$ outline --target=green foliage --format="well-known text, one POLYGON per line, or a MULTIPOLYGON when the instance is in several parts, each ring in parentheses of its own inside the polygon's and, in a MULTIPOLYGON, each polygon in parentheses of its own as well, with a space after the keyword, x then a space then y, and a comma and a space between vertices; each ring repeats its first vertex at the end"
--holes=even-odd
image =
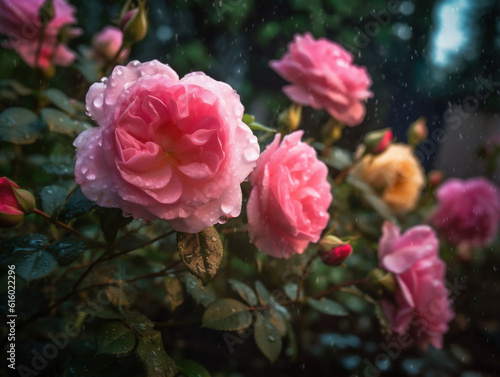
POLYGON ((228 280, 231 286, 240 296, 242 298, 250 305, 253 306, 257 305, 258 301, 257 302, 257 297, 255 293, 250 287, 243 283, 233 279, 228 280))
MULTIPOLYGON (((89 123, 78 120, 73 119, 64 112, 51 108, 44 108, 41 112, 41 116, 43 121, 47 124, 50 132, 67 135, 75 137, 84 131, 93 127, 89 123)), ((75 109, 71 107, 73 110, 75 109)))
MULTIPOLYGON (((133 219, 132 217, 124 218, 122 210, 113 208, 104 208, 100 210, 102 213, 100 217, 101 229, 104 235, 106 241, 111 243, 115 241, 118 231, 130 223, 133 219)), ((141 241, 144 242, 144 240, 141 241)))
POLYGON ((97 207, 96 203, 89 200, 82 192, 79 185, 71 195, 60 211, 58 219, 61 221, 66 222, 70 220, 80 216, 88 212, 97 207))
POLYGON ((248 125, 251 130, 256 131, 262 131, 275 133, 278 132, 277 130, 267 127, 255 121, 255 117, 252 115, 248 114, 244 114, 242 120, 244 123, 248 125))
POLYGON ((218 330, 230 330, 228 331, 244 329, 252 324, 252 317, 249 307, 238 301, 231 299, 221 299, 215 301, 208 306, 203 316, 202 324, 203 326, 218 330))
POLYGON ((210 373, 201 365, 192 360, 186 359, 175 360, 180 372, 187 377, 211 377, 210 373))
POLYGON ((97 342, 96 354, 122 354, 130 352, 134 348, 136 341, 136 337, 133 331, 122 322, 115 321, 113 322, 107 322, 101 326, 98 332, 96 344, 97 342))
POLYGON ((337 303, 331 300, 326 298, 322 298, 319 300, 315 300, 311 298, 307 298, 307 303, 313 308, 324 314, 335 316, 347 316, 348 314, 344 307, 337 303))
POLYGON ((174 361, 168 356, 163 347, 160 333, 156 331, 152 331, 148 336, 144 336, 139 340, 136 351, 137 355, 143 364, 146 377, 174 377, 177 371, 177 367, 174 361))
POLYGON ((68 114, 72 116, 76 114, 76 109, 70 104, 70 99, 65 93, 60 90, 53 88, 49 88, 42 94, 55 105, 68 114))
POLYGON ((43 123, 39 119, 35 113, 27 109, 19 107, 13 107, 3 111, 0 115, 0 141, 7 141, 19 145, 24 145, 31 144, 42 137, 45 127, 43 123))
POLYGON ((67 237, 59 240, 49 245, 46 249, 57 261, 60 266, 67 266, 74 262, 80 255, 84 251, 88 249, 88 247, 84 241, 79 239, 71 238, 67 237))
POLYGON ((257 345, 260 350, 269 360, 272 364, 276 361, 279 356, 281 352, 282 346, 281 334, 273 324, 265 317, 262 314, 258 313, 257 318, 255 322, 254 334, 254 338, 257 345))

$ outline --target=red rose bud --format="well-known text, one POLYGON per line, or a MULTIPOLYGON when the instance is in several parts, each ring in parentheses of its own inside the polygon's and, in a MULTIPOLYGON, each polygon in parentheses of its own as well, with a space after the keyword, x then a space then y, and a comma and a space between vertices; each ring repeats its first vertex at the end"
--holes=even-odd
POLYGON ((428 173, 428 180, 429 184, 431 187, 435 187, 439 186, 442 182, 444 178, 444 174, 443 171, 439 170, 433 170, 428 173))
POLYGON ((342 264, 352 253, 352 248, 350 244, 344 242, 338 238, 330 235, 325 237, 321 240, 319 244, 322 249, 319 254, 321 259, 326 265, 333 266, 338 266, 342 264))
POLYGON ((123 40, 125 45, 130 45, 143 39, 147 33, 148 27, 148 23, 146 15, 145 4, 146 0, 139 0, 139 7, 134 9, 130 10, 124 14, 120 21, 120 27, 124 33, 123 40))
POLYGON ((375 155, 379 154, 385 151, 390 144, 393 138, 393 134, 390 128, 386 128, 384 129, 378 130, 367 133, 364 137, 362 142, 366 148, 365 150, 365 154, 368 153, 375 155))
POLYGON ((426 125, 426 118, 421 117, 410 125, 407 132, 408 145, 415 146, 422 142, 426 140, 428 136, 428 129, 426 125))
POLYGON ((26 190, 20 189, 18 185, 4 177, 0 177, 0 226, 14 226, 20 223, 23 219, 25 214, 31 213, 35 207, 35 200, 32 194, 26 190))

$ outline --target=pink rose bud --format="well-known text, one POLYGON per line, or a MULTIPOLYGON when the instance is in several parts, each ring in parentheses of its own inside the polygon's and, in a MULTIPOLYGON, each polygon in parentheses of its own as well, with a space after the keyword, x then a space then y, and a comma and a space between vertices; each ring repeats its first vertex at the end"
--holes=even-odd
POLYGON ((32 194, 26 190, 20 189, 18 185, 4 177, 0 177, 0 226, 14 226, 20 223, 23 219, 25 214, 31 213, 35 207, 35 200, 32 194))
POLYGON ((421 117, 410 125, 407 132, 408 145, 415 146, 422 142, 426 140, 428 136, 428 129, 426 125, 426 118, 421 117))
POLYGON ((374 95, 369 89, 372 83, 365 67, 361 67, 353 64, 353 56, 340 45, 324 38, 316 39, 308 32, 303 35, 295 34, 293 42, 289 43, 287 51, 280 60, 273 60, 269 64, 277 73, 291 84, 283 87, 283 92, 294 102, 301 105, 308 105, 315 109, 324 109, 339 122, 352 126, 360 124, 365 116, 365 108, 364 101, 374 95))
POLYGON ((141 40, 145 37, 148 29, 148 23, 146 15, 145 4, 145 0, 139 2, 139 7, 131 10, 124 14, 124 15, 120 21, 120 27, 124 34, 124 41, 125 45, 130 45, 141 40))
MULTIPOLYGON (((94 55, 99 59, 103 59, 109 61, 115 58, 117 54, 122 46, 123 40, 123 32, 119 28, 112 26, 107 26, 93 38, 92 42, 92 46, 94 50, 94 55)), ((128 51, 126 49, 122 50, 124 54, 120 54, 119 61, 126 57, 128 51)))
POLYGON ((428 173, 428 182, 431 187, 437 187, 442 182, 444 178, 444 174, 443 171, 439 170, 433 170, 428 173))
POLYGON ((344 244, 332 247, 329 251, 320 251, 320 257, 323 263, 329 266, 339 266, 349 258, 352 253, 352 248, 350 244, 344 244))
POLYGON ((379 130, 373 131, 366 134, 363 139, 363 144, 366 146, 365 153, 369 153, 375 155, 379 154, 385 151, 391 142, 392 138, 393 138, 393 134, 390 128, 387 128, 379 130))

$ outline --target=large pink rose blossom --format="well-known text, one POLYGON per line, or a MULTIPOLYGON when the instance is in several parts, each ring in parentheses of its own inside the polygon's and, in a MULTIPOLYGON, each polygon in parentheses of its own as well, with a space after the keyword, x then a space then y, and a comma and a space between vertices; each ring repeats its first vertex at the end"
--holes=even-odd
POLYGON ((485 178, 480 177, 469 179, 465 181, 453 178, 446 181, 439 187, 436 194, 438 205, 431 219, 433 226, 451 243, 467 247, 472 246, 481 247, 489 245, 496 238, 500 217, 500 190, 485 178))
POLYGON ((372 83, 365 67, 360 67, 352 64, 353 56, 339 45, 324 38, 314 39, 310 32, 303 35, 296 34, 293 42, 289 43, 287 53, 279 60, 271 61, 270 66, 285 79, 291 83, 282 89, 288 97, 296 103, 310 106, 316 109, 324 109, 334 118, 350 126, 355 126, 362 122, 365 115, 365 108, 363 101, 373 96, 372 92, 368 89, 372 83))
MULTIPOLYGON (((3 46, 14 48, 26 63, 32 67, 37 66, 36 59, 42 25, 39 13, 39 9, 45 0, 26 0, 20 1, 0 0, 0 32, 10 38, 3 46)), ((60 34, 63 28, 67 27, 64 33, 66 37, 73 37, 81 34, 81 29, 68 27, 77 21, 74 15, 76 9, 64 0, 54 0, 55 17, 45 27, 38 65, 42 70, 47 71, 54 65, 68 66, 75 60, 75 53, 64 44, 60 42, 60 34)))
MULTIPOLYGON (((118 53, 122 47, 123 41, 123 32, 119 28, 112 26, 106 26, 98 33, 94 37, 92 41, 92 45, 95 57, 99 60, 103 60, 110 61, 115 58, 118 53)), ((122 61, 128 56, 129 50, 128 48, 123 48, 117 58, 118 61, 122 61)))
POLYGON ((126 216, 148 220, 159 218, 167 220, 175 230, 186 232, 198 232, 209 226, 240 214, 242 199, 240 184, 248 175, 254 166, 259 154, 258 140, 242 121, 243 107, 237 94, 229 85, 216 81, 200 72, 191 73, 179 80, 178 75, 169 66, 155 60, 145 63, 134 61, 125 66, 116 66, 110 77, 92 85, 86 97, 86 104, 89 114, 101 127, 85 131, 75 141, 77 156, 75 170, 76 182, 81 185, 82 191, 89 199, 97 202, 100 206, 121 208, 126 216))
POLYGON ((305 143, 301 142, 303 131, 298 131, 284 137, 280 145, 280 134, 276 135, 274 140, 259 157, 256 168, 249 177, 250 182, 253 187, 247 204, 248 226, 249 235, 253 243, 265 253, 277 257, 283 257, 288 258, 296 253, 302 253, 310 242, 317 242, 329 219, 328 208, 332 200, 331 187, 327 180, 328 171, 326 165, 318 160, 315 150, 305 143))
POLYGON ((449 293, 444 284, 446 264, 438 257, 439 244, 434 232, 429 226, 421 225, 410 228, 401 236, 399 228, 390 222, 386 222, 383 227, 383 234, 380 240, 378 254, 380 266, 395 275, 398 285, 393 301, 386 299, 381 300, 382 307, 389 321, 392 330, 399 334, 409 333, 412 337, 413 341, 425 350, 430 344, 437 348, 442 348, 442 335, 448 331, 448 323, 454 316, 448 298, 449 293))

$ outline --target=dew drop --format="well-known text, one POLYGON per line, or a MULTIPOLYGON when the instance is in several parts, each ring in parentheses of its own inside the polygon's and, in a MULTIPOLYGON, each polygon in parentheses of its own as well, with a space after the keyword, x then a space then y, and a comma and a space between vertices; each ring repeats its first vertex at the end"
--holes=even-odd
POLYGON ((243 155, 245 159, 249 162, 251 162, 255 161, 258 157, 259 155, 258 150, 252 147, 248 147, 244 152, 243 155))
POLYGON ((100 95, 98 96, 94 99, 93 104, 96 108, 98 108, 102 107, 103 103, 103 97, 100 95))

